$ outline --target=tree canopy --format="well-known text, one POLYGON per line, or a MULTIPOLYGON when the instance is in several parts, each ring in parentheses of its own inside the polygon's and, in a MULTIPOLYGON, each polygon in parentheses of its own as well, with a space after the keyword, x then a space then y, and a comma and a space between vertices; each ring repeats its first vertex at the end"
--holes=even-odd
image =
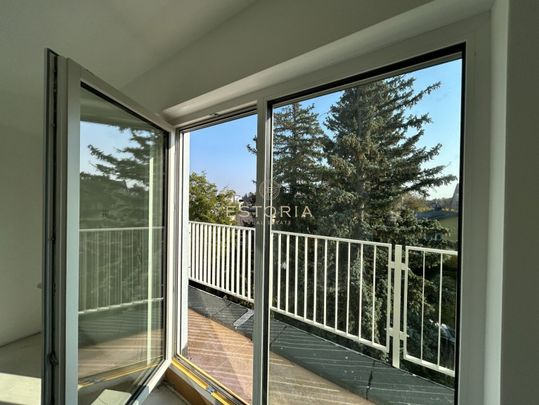
POLYGON ((229 189, 218 190, 216 184, 209 182, 204 172, 198 174, 194 172, 190 176, 189 203, 189 217, 191 221, 196 221, 229 225, 235 224, 235 216, 238 212, 238 205, 235 201, 236 194, 233 190, 229 189))

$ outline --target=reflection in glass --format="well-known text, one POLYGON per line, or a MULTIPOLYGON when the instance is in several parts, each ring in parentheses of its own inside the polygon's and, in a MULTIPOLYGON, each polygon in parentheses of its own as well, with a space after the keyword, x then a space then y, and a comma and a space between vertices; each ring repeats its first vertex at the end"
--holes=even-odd
POLYGON ((122 403, 128 400, 161 361, 164 353, 164 271, 163 248, 164 244, 165 160, 166 133, 160 130, 89 90, 81 88, 80 160, 80 244, 79 267, 79 404, 89 404, 98 398, 106 402, 122 403))
POLYGON ((270 402, 280 404, 321 403, 452 403, 454 394, 457 300, 460 146, 461 60, 457 59, 418 70, 381 79, 277 107, 273 112, 273 179, 279 192, 272 192, 271 275, 270 402))

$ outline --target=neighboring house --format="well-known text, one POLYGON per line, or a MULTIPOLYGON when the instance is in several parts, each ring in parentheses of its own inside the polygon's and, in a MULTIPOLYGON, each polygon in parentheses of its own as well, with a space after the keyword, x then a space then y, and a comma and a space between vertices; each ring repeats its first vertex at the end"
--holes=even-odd
MULTIPOLYGON (((421 212, 417 213, 417 218, 421 219, 436 220, 445 228, 447 228, 449 232, 445 237, 448 241, 456 242, 458 238, 458 211, 454 210, 443 210, 440 206, 436 206, 433 210, 421 212)), ((442 235, 438 233, 435 237, 436 240, 442 239, 442 235)))
POLYGON ((452 210, 458 211, 459 209, 459 197, 460 199, 459 192, 459 183, 457 183, 455 187, 453 195, 451 199, 450 206, 449 208, 452 210))
MULTIPOLYGON (((454 189, 451 199, 442 199, 441 203, 440 201, 436 200, 432 209, 428 211, 419 212, 416 214, 418 219, 436 220, 445 228, 450 232, 445 237, 448 241, 457 242, 458 236, 458 224, 459 202, 459 183, 457 183, 454 189)), ((434 236, 436 240, 442 239, 444 235, 438 234, 434 236)))

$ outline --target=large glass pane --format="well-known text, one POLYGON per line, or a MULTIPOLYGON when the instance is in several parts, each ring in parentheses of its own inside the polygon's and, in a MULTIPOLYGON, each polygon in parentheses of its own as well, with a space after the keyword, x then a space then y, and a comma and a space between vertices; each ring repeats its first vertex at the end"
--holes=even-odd
POLYGON ((273 172, 271 226, 271 276, 270 401, 275 404, 334 403, 412 403, 416 404, 453 403, 457 325, 457 296, 461 112, 461 59, 457 59, 383 78, 279 106, 273 110, 273 172))
POLYGON ((188 305, 188 342, 184 355, 192 364, 211 376, 223 388, 250 404, 252 397, 253 344, 252 339, 254 299, 254 220, 256 161, 254 150, 248 148, 256 133, 256 116, 248 116, 190 132, 190 182, 189 197, 190 263, 188 305))
POLYGON ((79 404, 91 404, 98 398, 103 403, 124 403, 134 394, 164 357, 164 304, 165 166, 167 134, 86 88, 81 88, 80 160, 80 245, 79 278, 79 404))

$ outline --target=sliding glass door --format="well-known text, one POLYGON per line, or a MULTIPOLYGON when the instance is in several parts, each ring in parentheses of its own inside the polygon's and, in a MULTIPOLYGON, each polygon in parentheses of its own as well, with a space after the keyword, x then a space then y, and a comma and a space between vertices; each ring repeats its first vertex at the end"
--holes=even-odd
POLYGON ((171 131, 167 125, 130 103, 108 86, 71 61, 57 56, 58 114, 54 139, 57 148, 52 156, 56 169, 55 188, 58 193, 52 201, 56 208, 55 232, 57 236, 56 266, 54 270, 63 300, 56 302, 55 313, 60 320, 54 350, 59 352, 60 366, 59 380, 64 380, 63 392, 65 403, 126 403, 140 393, 150 377, 166 358, 167 268, 167 170, 171 131))

